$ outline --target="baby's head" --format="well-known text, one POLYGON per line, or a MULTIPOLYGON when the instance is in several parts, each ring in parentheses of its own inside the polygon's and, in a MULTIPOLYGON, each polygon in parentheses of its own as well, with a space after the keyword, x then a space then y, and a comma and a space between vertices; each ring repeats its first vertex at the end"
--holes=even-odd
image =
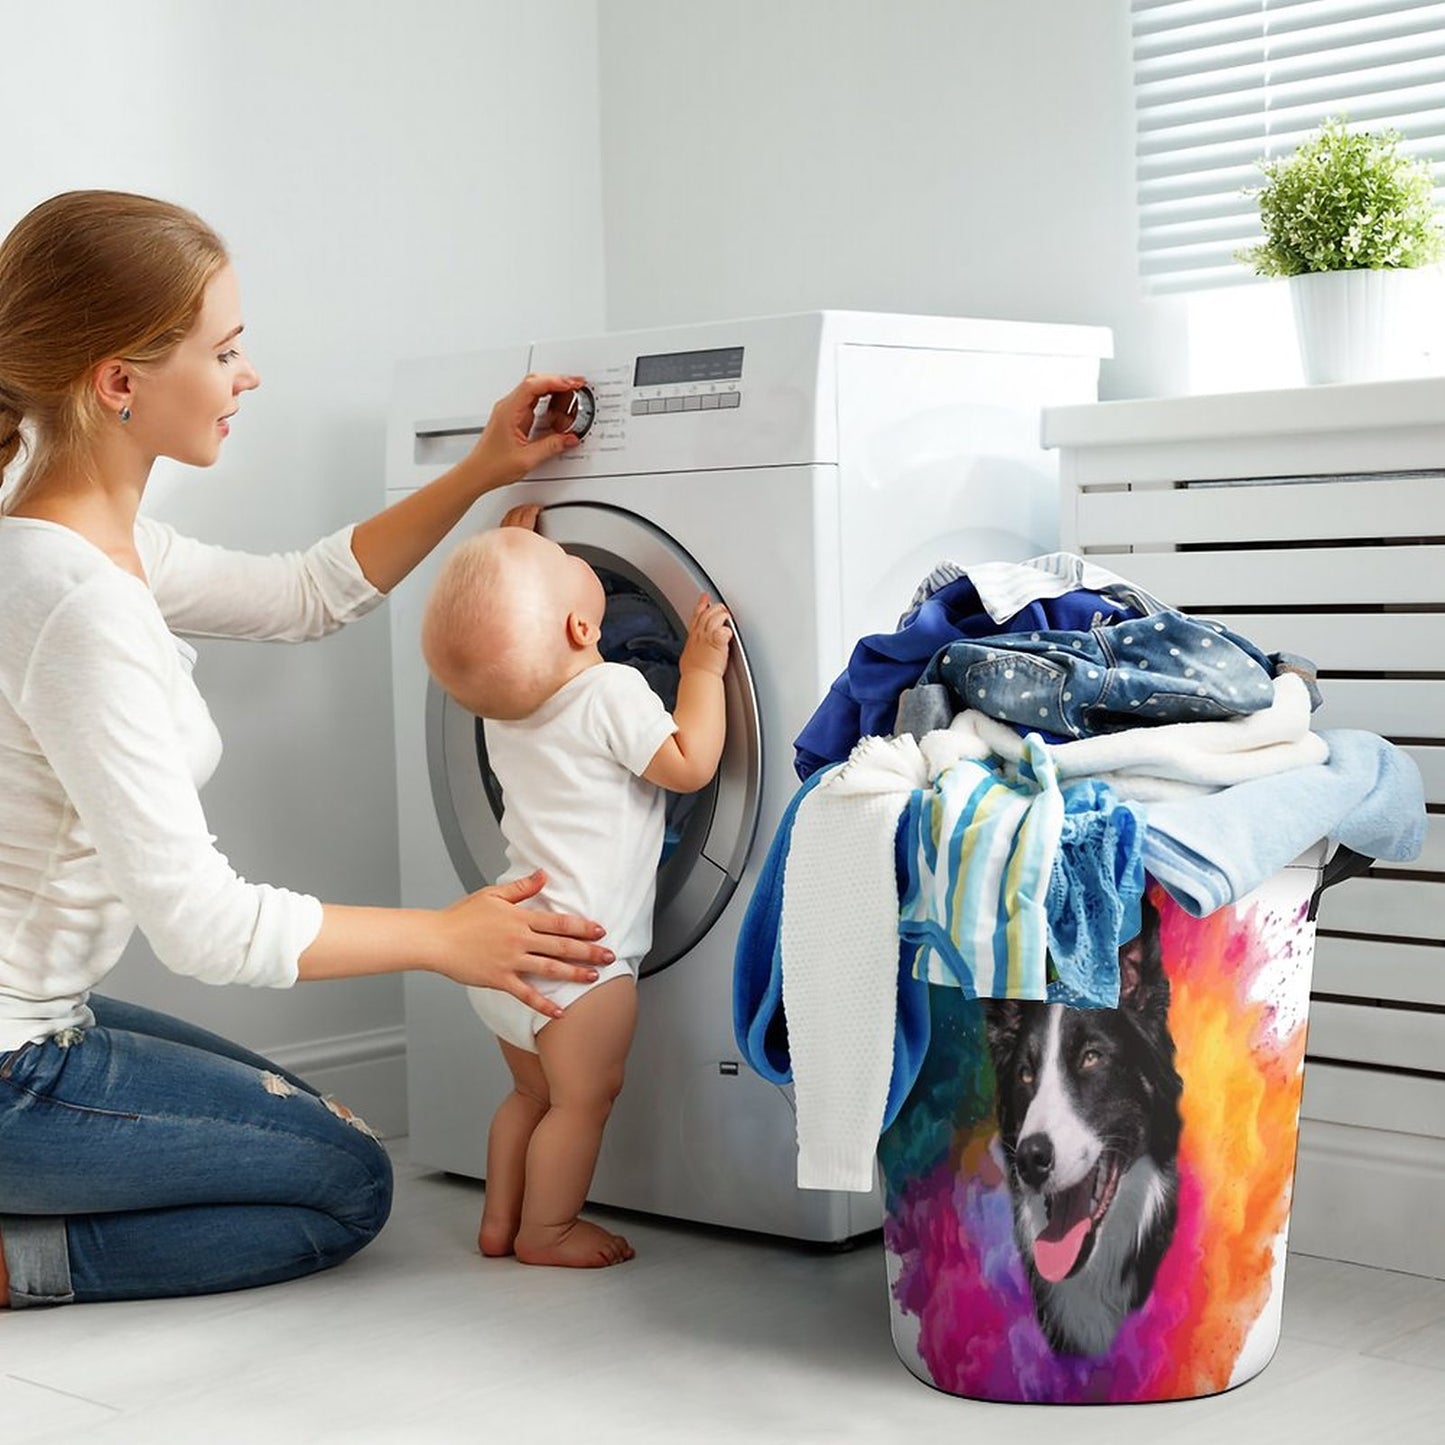
POLYGON ((421 642, 426 664, 440 686, 470 712, 489 719, 516 719, 528 716, 571 677, 602 659, 597 650, 606 594, 589 564, 528 528, 507 526, 478 534, 457 548, 445 562, 432 589, 423 620, 421 642))

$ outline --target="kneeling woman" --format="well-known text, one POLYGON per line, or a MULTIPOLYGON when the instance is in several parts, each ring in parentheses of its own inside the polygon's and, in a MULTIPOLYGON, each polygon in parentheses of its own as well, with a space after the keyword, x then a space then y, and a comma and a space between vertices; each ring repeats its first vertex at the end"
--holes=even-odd
POLYGON ((577 442, 564 434, 528 440, 535 401, 582 379, 530 376, 496 406, 476 447, 459 465, 398 505, 290 556, 252 556, 196 542, 137 512, 156 457, 205 467, 216 460, 242 396, 260 382, 242 347, 238 283, 220 239, 193 214, 163 202, 112 192, 70 192, 39 205, 0 244, 0 851, 0 1307, 192 1294, 279 1281, 339 1263, 375 1236, 390 1210, 391 1174, 386 1152, 349 1114, 263 1058, 175 1019, 94 995, 137 924, 167 967, 211 982, 271 985, 429 968, 464 984, 505 989, 543 1012, 555 1011, 523 975, 588 980, 611 957, 594 922, 517 907, 541 887, 540 877, 477 892, 437 911, 338 906, 238 877, 212 842, 197 792, 218 763, 222 742, 191 676, 192 649, 174 634, 299 641, 319 637, 368 611, 430 551, 477 498, 577 442))

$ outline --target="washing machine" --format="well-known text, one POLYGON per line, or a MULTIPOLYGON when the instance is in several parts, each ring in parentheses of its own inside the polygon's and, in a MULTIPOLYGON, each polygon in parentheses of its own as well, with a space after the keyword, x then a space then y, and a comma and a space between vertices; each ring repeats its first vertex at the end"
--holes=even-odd
MULTIPOLYGON (((778 820, 797 786, 791 744, 863 634, 890 629, 935 563, 1026 558, 1057 544, 1056 464, 1039 444, 1040 408, 1092 401, 1111 337, 1103 328, 841 312, 821 312, 542 342, 400 365, 388 424, 387 499, 393 502, 437 475, 471 448, 493 402, 529 371, 586 376, 581 445, 474 507, 452 541, 497 523, 508 506, 543 503, 541 530, 594 565, 609 595, 603 653, 640 667, 669 704, 686 617, 704 590, 730 608, 736 637, 725 682, 728 739, 717 777, 700 795, 670 800, 651 951, 641 968, 638 1027, 624 1088, 609 1122, 590 1197, 594 1203, 818 1243, 841 1243, 882 1223, 880 1196, 798 1189, 792 1091, 760 1080, 741 1060, 732 1029, 732 962, 740 923, 778 820)), ((506 863, 482 727, 429 681, 418 646, 421 611, 447 542, 393 593, 391 606, 402 904, 435 908, 494 880, 506 863)), ((458 986, 433 974, 411 974, 405 979, 410 1155, 419 1163, 482 1180, 488 1120, 510 1085, 501 1055, 458 986)))

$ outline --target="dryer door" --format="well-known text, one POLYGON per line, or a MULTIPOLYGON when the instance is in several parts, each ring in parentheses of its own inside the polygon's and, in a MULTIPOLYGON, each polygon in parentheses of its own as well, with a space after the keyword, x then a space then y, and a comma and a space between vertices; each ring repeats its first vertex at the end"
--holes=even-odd
MULTIPOLYGON (((658 972, 686 953, 716 921, 740 879, 754 837, 760 805, 762 744, 759 715, 745 647, 735 629, 725 681, 727 739, 716 778, 698 794, 668 796, 666 836, 659 872, 652 946, 641 967, 642 975, 658 972)), ((605 659, 638 667, 670 710, 674 707, 678 659, 686 634, 686 622, 700 591, 726 603, 692 558, 675 541, 638 515, 596 503, 563 503, 545 508, 539 530, 594 567, 609 597, 600 642, 605 659)), ((487 761, 483 725, 429 680, 427 704, 427 749, 432 792, 440 827, 459 878, 470 891, 495 881, 508 866, 499 822, 504 801, 487 761)))

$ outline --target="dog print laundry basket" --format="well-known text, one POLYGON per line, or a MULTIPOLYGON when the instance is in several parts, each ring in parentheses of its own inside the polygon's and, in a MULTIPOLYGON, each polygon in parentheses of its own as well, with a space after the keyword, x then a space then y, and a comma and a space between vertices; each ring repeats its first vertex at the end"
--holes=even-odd
POLYGON ((950 1393, 982 1400, 1061 1403, 1156 1401, 1212 1395, 1253 1377, 1269 1362, 1279 1338, 1286 1238, 1296 1153, 1314 929, 1307 912, 1321 872, 1310 854, 1233 905, 1194 919, 1150 879, 1140 937, 1120 951, 1121 993, 1117 1010, 1066 1009, 1054 1004, 966 1000, 956 988, 930 987, 931 1038, 918 1080, 880 1144, 893 1340, 902 1361, 920 1379, 950 1393))

